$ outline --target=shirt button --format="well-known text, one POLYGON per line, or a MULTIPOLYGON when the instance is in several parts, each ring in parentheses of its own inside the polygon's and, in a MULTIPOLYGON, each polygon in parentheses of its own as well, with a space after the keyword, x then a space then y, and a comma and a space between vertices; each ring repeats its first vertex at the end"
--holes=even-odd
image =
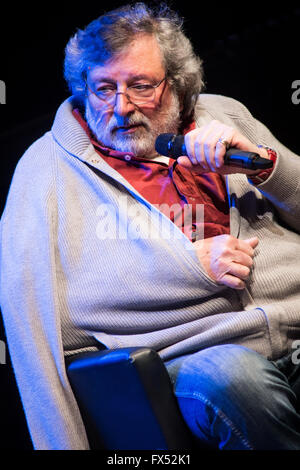
POLYGON ((129 155, 125 155, 125 157, 124 157, 126 161, 130 161, 131 160, 131 156, 129 155))

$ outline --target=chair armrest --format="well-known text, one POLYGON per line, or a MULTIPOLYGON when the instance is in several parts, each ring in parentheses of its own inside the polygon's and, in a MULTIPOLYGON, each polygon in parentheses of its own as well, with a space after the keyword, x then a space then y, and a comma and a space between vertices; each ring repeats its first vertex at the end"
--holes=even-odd
POLYGON ((66 359, 67 373, 85 425, 91 449, 142 450, 190 449, 192 445, 192 437, 180 413, 169 376, 161 358, 153 349, 142 348, 126 348, 114 350, 108 350, 78 354, 66 359))

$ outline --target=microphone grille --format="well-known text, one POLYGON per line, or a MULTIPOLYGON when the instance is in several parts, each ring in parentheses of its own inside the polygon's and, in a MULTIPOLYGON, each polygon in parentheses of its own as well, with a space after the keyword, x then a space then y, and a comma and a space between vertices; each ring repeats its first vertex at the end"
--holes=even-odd
POLYGON ((169 133, 165 133, 158 136, 156 140, 155 147, 156 150, 159 154, 167 156, 175 159, 181 156, 186 154, 184 143, 184 136, 180 135, 177 135, 169 133))
POLYGON ((170 152, 170 147, 169 143, 171 142, 174 137, 174 134, 170 133, 163 133, 165 134, 160 134, 157 138, 155 142, 155 149, 160 155, 169 156, 170 152))

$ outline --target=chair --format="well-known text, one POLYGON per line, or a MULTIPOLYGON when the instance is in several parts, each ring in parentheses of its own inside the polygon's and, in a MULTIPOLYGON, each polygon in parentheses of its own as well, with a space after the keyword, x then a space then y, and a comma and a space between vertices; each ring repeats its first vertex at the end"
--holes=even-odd
POLYGON ((180 413, 169 376, 161 358, 154 350, 142 347, 134 347, 114 350, 103 350, 95 352, 81 353, 67 358, 66 363, 67 373, 85 425, 91 449, 124 450, 178 450, 191 449, 193 445, 193 437, 186 425, 180 413))

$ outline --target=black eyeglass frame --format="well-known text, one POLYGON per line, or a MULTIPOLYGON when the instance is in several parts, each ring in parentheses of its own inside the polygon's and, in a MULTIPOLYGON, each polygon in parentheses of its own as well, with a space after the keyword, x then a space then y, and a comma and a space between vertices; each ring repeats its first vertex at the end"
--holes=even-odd
POLYGON ((147 104, 153 102, 155 99, 156 93, 155 95, 156 90, 167 78, 166 74, 156 85, 146 84, 133 85, 128 87, 127 87, 125 92, 115 92, 114 97, 115 101, 114 104, 109 102, 105 99, 98 96, 97 93, 92 90, 88 84, 86 78, 85 80, 86 86, 90 92, 92 94, 96 96, 96 98, 100 100, 101 102, 109 104, 111 106, 115 106, 116 100, 117 95, 124 94, 131 103, 138 105, 147 104), (142 85, 146 85, 154 90, 154 95, 152 99, 151 100, 143 101, 132 101, 132 98, 128 95, 127 90, 130 89, 135 88, 142 85))

